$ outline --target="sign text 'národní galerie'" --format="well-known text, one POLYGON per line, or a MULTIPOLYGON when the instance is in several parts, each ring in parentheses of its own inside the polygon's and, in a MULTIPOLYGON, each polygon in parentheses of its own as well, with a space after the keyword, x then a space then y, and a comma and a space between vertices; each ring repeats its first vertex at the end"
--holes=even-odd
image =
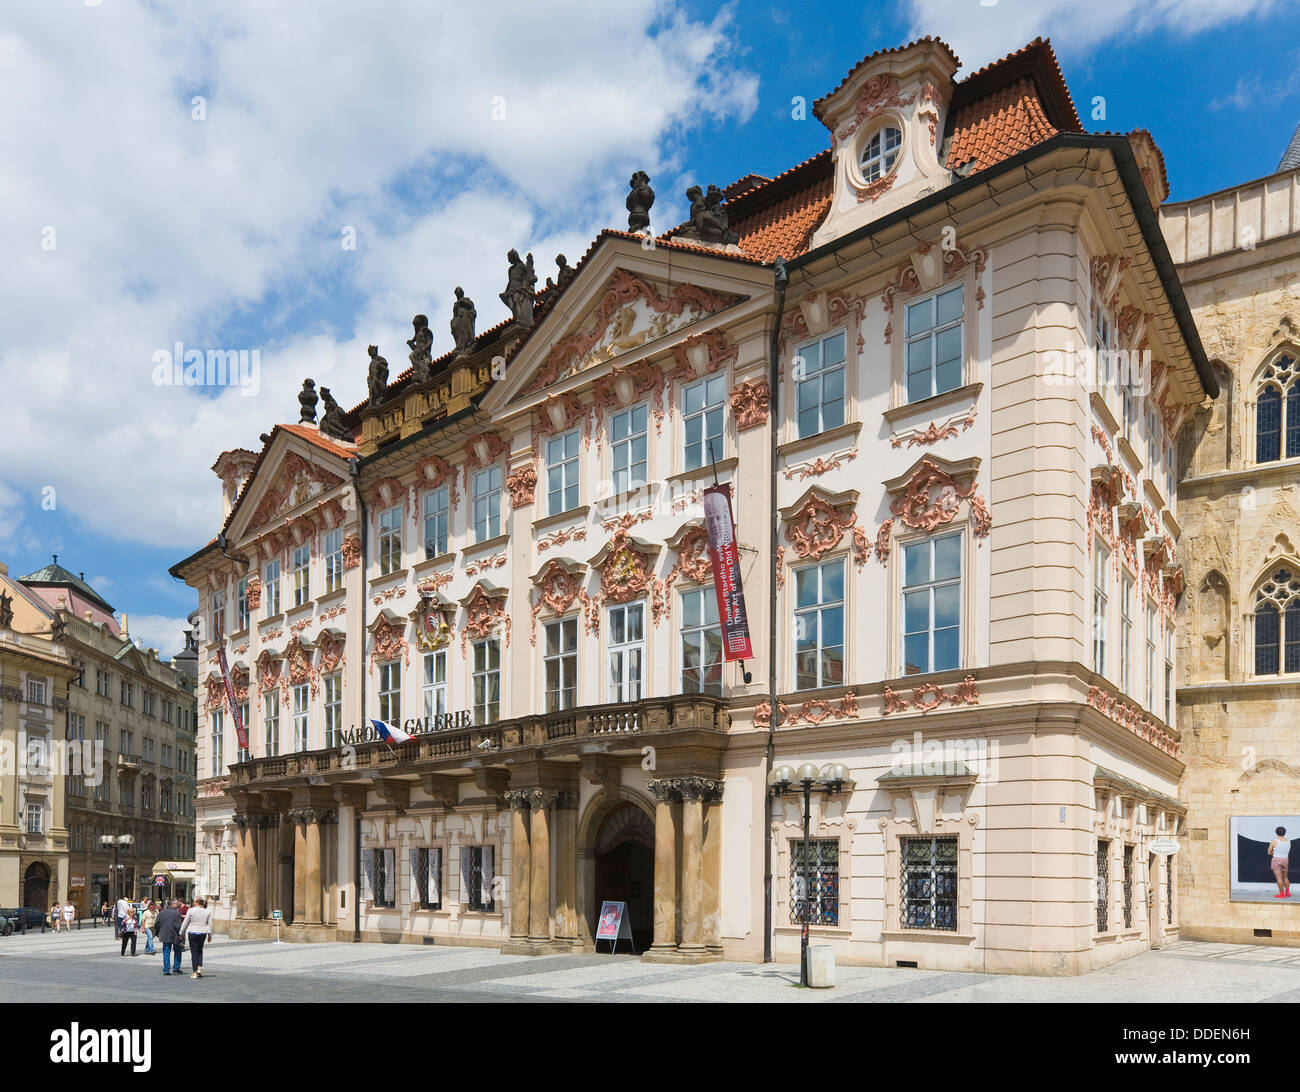
MULTIPOLYGON (((402 723, 401 729, 409 735, 433 734, 438 732, 468 728, 473 726, 472 712, 468 710, 460 710, 455 712, 408 719, 402 723)), ((353 745, 377 741, 382 738, 377 730, 369 724, 360 727, 354 726, 341 732, 339 738, 342 745, 353 745)))

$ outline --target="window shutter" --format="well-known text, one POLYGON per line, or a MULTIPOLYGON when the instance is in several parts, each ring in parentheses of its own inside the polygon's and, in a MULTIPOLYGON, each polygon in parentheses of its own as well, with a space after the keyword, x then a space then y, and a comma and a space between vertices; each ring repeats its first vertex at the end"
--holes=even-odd
POLYGON ((383 849, 385 872, 385 890, 382 895, 386 904, 395 905, 398 890, 396 868, 396 849, 383 849))
POLYGON ((413 903, 418 904, 422 901, 419 880, 419 850, 413 849, 409 851, 410 872, 408 889, 409 893, 409 900, 413 903))
POLYGON ((441 907, 441 894, 440 887, 442 867, 442 848, 430 848, 429 853, 429 875, 428 879, 430 903, 436 907, 441 907))
POLYGON ((363 901, 373 900, 374 868, 374 851, 366 848, 363 852, 363 866, 361 880, 362 886, 361 897, 363 901))
POLYGON ((470 903, 470 886, 472 874, 472 850, 468 847, 462 847, 460 851, 460 903, 465 904, 470 903))
POLYGON ((491 845, 482 847, 482 881, 483 897, 482 901, 484 906, 495 908, 493 889, 494 864, 493 859, 494 849, 491 845))
POLYGON ((225 889, 225 893, 227 897, 232 897, 236 894, 237 858, 237 853, 230 853, 225 858, 226 866, 225 889))

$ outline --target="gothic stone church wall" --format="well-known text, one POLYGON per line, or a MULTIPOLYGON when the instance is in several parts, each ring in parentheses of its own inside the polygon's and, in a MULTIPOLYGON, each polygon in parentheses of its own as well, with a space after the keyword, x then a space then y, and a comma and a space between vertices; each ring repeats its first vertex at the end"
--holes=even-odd
POLYGON ((1257 463, 1256 412, 1262 370, 1282 352, 1300 360, 1300 219, 1296 172, 1242 186, 1234 196, 1242 210, 1258 197, 1260 224, 1243 215, 1233 235, 1220 223, 1235 194, 1223 194, 1161 209, 1164 228, 1204 344, 1220 378, 1221 394, 1184 429, 1180 454, 1180 502, 1187 583, 1179 608, 1180 664, 1178 720, 1187 768, 1178 794, 1190 807, 1179 870, 1183 936, 1220 941, 1300 944, 1300 907, 1287 903, 1230 901, 1230 819, 1234 816, 1300 815, 1300 675, 1255 675, 1253 614, 1260 583, 1287 564, 1300 576, 1300 466, 1295 459, 1257 463))

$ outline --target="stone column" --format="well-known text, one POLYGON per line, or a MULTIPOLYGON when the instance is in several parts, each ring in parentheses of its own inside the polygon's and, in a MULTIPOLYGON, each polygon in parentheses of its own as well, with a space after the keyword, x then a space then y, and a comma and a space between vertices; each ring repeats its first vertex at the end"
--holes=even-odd
POLYGON ((277 904, 271 909, 280 909, 284 914, 285 925, 290 924, 293 919, 294 857, 297 825, 291 812, 281 812, 278 835, 277 873, 274 899, 277 904))
POLYGON ((306 809, 298 809, 290 813, 294 830, 293 853, 293 922, 298 923, 307 920, 307 896, 306 881, 309 868, 309 854, 307 830, 311 820, 311 812, 306 809))
POLYGON ((530 849, 531 867, 529 897, 529 940, 550 941, 550 835, 548 809, 554 805, 558 797, 558 792, 554 790, 535 789, 530 792, 530 849))
POLYGON ((511 909, 510 936, 522 939, 527 937, 529 932, 529 891, 531 874, 528 819, 528 794, 521 790, 509 790, 504 795, 511 808, 512 818, 511 859, 511 909))
POLYGON ((682 915, 680 952, 691 955, 704 954, 703 829, 703 800, 711 783, 702 778, 692 777, 679 779, 679 788, 683 798, 682 813, 682 915))
POLYGON ((557 939, 576 941, 579 936, 577 905, 577 811, 579 804, 579 792, 574 790, 560 792, 557 800, 555 820, 556 832, 554 851, 556 866, 556 899, 555 932, 557 939))
POLYGON ((237 897, 236 918, 255 919, 258 915, 257 852, 257 841, 256 816, 240 812, 232 817, 239 830, 238 843, 237 897))
POLYGON ((707 792, 705 797, 703 851, 703 893, 704 943, 708 948, 717 952, 721 952, 720 922, 722 794, 724 785, 719 780, 716 789, 707 792))
POLYGON ((323 921, 322 874, 322 835, 321 824, 327 820, 329 812, 317 809, 309 812, 306 827, 306 861, 304 921, 309 924, 318 924, 323 921))
POLYGON ((676 948, 676 907, 678 891, 678 866, 676 850, 676 832, 675 809, 676 781, 661 779, 648 781, 648 788, 656 800, 655 819, 654 873, 654 927, 652 950, 671 950, 676 948))

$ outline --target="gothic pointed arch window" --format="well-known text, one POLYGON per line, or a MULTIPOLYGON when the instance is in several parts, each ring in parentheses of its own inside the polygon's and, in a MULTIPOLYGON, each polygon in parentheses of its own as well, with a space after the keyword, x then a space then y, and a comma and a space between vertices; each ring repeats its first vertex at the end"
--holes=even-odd
POLYGON ((1261 370, 1257 388, 1256 411, 1256 463, 1262 463, 1300 456, 1300 371, 1293 356, 1283 354, 1276 357, 1261 370))
POLYGON ((1295 673, 1300 672, 1300 573, 1290 565, 1279 568, 1261 584, 1256 595, 1254 617, 1255 675, 1260 676, 1295 673))

